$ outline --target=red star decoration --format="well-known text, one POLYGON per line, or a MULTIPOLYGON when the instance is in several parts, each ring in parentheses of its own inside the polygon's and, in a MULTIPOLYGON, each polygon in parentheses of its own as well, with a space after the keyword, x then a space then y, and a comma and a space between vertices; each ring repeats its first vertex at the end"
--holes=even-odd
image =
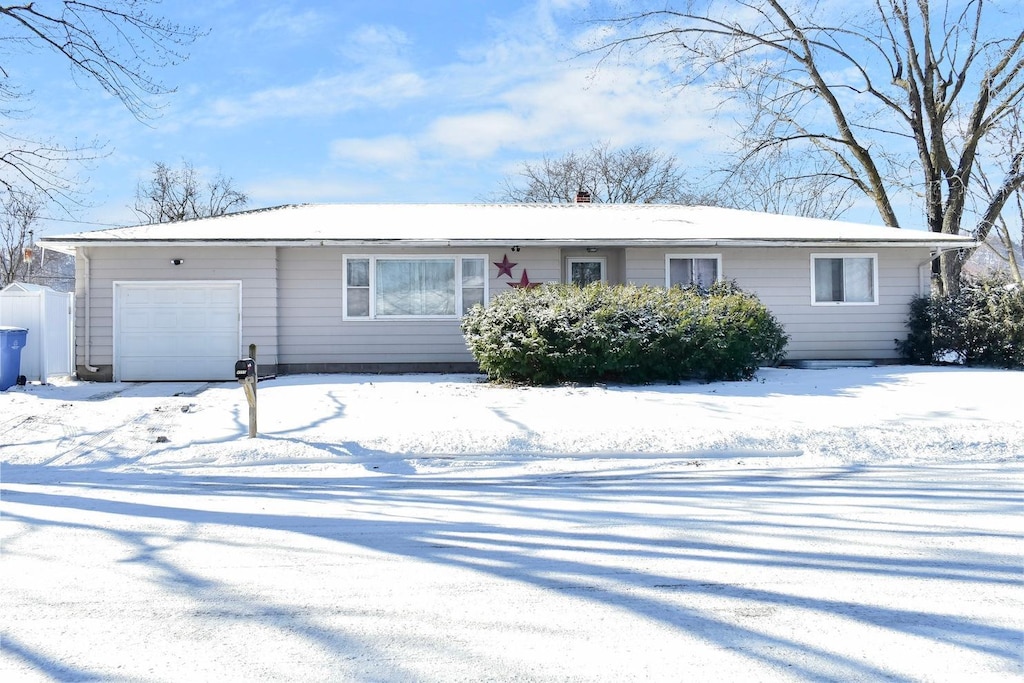
POLYGON ((537 287, 541 283, 536 283, 530 282, 526 269, 524 269, 522 276, 518 282, 512 282, 506 283, 510 286, 514 288, 523 288, 528 289, 537 287))
POLYGON ((507 254, 504 254, 502 262, 495 262, 492 264, 498 267, 498 277, 505 275, 512 277, 511 269, 518 264, 509 261, 507 254))

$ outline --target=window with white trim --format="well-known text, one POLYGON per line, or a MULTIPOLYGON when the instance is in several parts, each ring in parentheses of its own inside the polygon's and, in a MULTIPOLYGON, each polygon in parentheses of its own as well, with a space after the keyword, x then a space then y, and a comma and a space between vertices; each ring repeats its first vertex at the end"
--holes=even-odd
POLYGON ((721 255, 715 254, 668 254, 666 258, 666 287, 676 286, 683 287, 697 285, 706 289, 711 287, 721 276, 721 255))
POLYGON ((595 282, 606 282, 606 259, 602 258, 580 257, 569 257, 566 259, 568 275, 568 281, 572 284, 582 287, 595 282))
POLYGON ((457 319, 475 305, 485 303, 487 296, 486 269, 486 256, 394 256, 388 255, 356 256, 344 257, 344 278, 343 307, 345 319, 379 320, 384 319, 457 319))
POLYGON ((873 254, 811 254, 812 293, 812 305, 832 305, 836 304, 867 305, 877 304, 877 256, 873 254))

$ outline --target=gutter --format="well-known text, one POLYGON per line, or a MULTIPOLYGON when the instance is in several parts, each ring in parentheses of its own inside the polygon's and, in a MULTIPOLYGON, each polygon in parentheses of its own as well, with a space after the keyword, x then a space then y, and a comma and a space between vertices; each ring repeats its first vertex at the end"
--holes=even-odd
POLYGON ((73 246, 119 247, 134 246, 165 247, 199 247, 222 246, 245 247, 378 247, 448 248, 465 247, 480 248, 484 247, 505 248, 513 245, 523 247, 572 247, 577 246, 612 247, 753 247, 760 248, 783 247, 816 247, 839 248, 855 246, 870 247, 928 247, 940 251, 973 248, 979 246, 975 240, 900 240, 863 238, 807 239, 792 238, 778 240, 741 238, 697 239, 675 238, 630 239, 586 238, 549 239, 504 237, 481 239, 408 239, 404 238, 356 239, 249 239, 184 239, 168 240, 134 239, 61 242, 73 246))
POLYGON ((84 272, 83 279, 84 313, 85 322, 84 337, 84 352, 83 365, 85 369, 91 373, 96 373, 100 368, 90 365, 91 339, 91 298, 90 293, 91 271, 91 264, 86 248, 80 250, 83 261, 83 268, 84 272))
POLYGON ((972 241, 972 242, 959 245, 947 246, 933 245, 933 250, 930 258, 920 264, 919 267, 929 266, 936 258, 947 252, 979 247, 980 243, 976 241, 972 241))

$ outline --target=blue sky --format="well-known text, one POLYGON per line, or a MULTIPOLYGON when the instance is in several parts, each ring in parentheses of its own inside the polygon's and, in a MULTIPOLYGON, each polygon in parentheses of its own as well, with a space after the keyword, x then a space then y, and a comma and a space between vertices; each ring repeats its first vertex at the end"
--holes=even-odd
POLYGON ((110 154, 93 162, 85 172, 88 205, 75 218, 89 222, 44 221, 42 234, 54 234, 138 221, 130 208, 136 186, 158 160, 175 166, 185 159, 209 175, 220 170, 251 196, 250 208, 296 202, 469 202, 485 200, 520 163, 606 141, 614 146, 641 144, 678 155, 691 167, 704 163, 722 141, 709 117, 711 104, 690 93, 682 98, 643 64, 608 62, 596 69, 596 57, 579 55, 600 27, 586 20, 601 15, 584 0, 392 0, 288 3, 257 0, 213 0, 203 3, 165 2, 157 10, 174 21, 210 31, 191 48, 188 62, 157 72, 160 79, 179 90, 163 100, 159 117, 141 124, 122 105, 88 82, 72 80, 65 64, 40 52, 19 65, 34 86, 34 108, 28 126, 65 143, 100 138, 110 154))
MULTIPOLYGON (((47 235, 139 222, 131 207, 138 182, 149 177, 156 161, 176 166, 187 160, 208 177, 221 171, 250 196, 250 208, 305 202, 474 202, 487 200, 522 164, 607 142, 614 148, 639 144, 675 156, 695 182, 723 164, 721 155, 736 131, 729 109, 700 87, 678 88, 666 66, 655 62, 657 51, 599 62, 599 56, 584 53, 611 30, 599 19, 621 15, 635 4, 621 0, 337 0, 333 1, 209 0, 202 2, 167 0, 154 9, 172 21, 209 31, 190 48, 188 61, 154 73, 178 91, 162 100, 159 115, 144 124, 93 83, 72 76, 66 63, 46 53, 22 54, 0 44, 3 67, 33 91, 31 115, 13 123, 24 136, 69 144, 99 139, 106 153, 81 172, 87 204, 70 217, 50 209, 38 232, 47 235)), ((864 197, 843 218, 878 224, 878 215, 864 197)), ((901 211, 920 217, 920 208, 911 197, 901 211)), ((834 6, 851 11, 846 2, 834 6)))

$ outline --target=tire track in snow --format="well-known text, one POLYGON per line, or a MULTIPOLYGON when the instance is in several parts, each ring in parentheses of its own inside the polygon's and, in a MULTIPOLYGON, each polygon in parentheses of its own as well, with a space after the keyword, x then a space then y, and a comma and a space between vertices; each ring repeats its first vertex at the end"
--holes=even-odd
MULTIPOLYGON (((174 410, 179 410, 183 407, 166 401, 152 408, 139 412, 119 423, 90 435, 84 441, 78 441, 81 435, 80 431, 61 422, 60 426, 65 430, 65 435, 58 444, 58 450, 63 442, 71 442, 70 448, 44 464, 50 466, 71 466, 82 461, 112 443, 117 442, 117 459, 122 463, 134 461, 147 456, 157 442, 156 438, 165 432, 174 410), (140 432, 147 438, 139 438, 135 436, 140 432), (123 434, 126 439, 119 439, 123 434)), ((170 399, 182 397, 189 398, 197 396, 211 386, 211 383, 205 383, 187 391, 177 392, 170 399)), ((116 396, 126 391, 129 387, 101 395, 107 398, 116 396)))

